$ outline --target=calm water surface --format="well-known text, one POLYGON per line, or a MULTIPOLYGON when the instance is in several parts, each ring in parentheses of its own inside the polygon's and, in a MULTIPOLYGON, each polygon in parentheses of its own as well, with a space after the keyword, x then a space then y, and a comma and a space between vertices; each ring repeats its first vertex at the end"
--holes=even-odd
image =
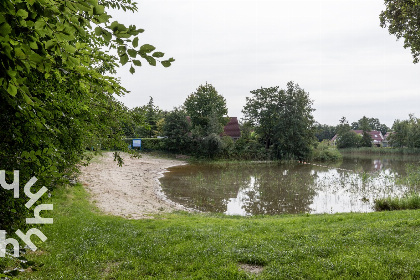
POLYGON ((325 213, 348 212, 368 212, 373 211, 372 207, 374 199, 388 196, 400 196, 412 190, 406 186, 395 183, 395 178, 405 175, 405 169, 407 164, 419 165, 420 158, 410 157, 397 157, 346 157, 340 164, 293 164, 257 163, 191 164, 169 168, 168 172, 160 179, 163 191, 168 198, 188 207, 208 212, 218 212, 233 215, 247 215, 293 213, 325 213))

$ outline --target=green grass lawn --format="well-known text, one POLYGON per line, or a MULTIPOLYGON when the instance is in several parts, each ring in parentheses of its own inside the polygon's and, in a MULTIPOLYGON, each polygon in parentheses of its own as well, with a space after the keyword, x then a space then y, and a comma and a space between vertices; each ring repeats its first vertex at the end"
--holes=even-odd
POLYGON ((38 251, 25 254, 26 258, 41 267, 36 271, 26 271, 17 276, 22 279, 420 279, 420 210, 408 211, 381 212, 366 214, 298 215, 248 217, 235 217, 222 215, 178 213, 160 215, 156 219, 140 220, 129 220, 100 214, 86 199, 87 194, 81 185, 57 191, 53 197, 54 208, 53 212, 54 224, 41 227, 42 232, 49 238, 43 243, 36 243, 39 247, 38 251), (260 268, 257 274, 242 268, 246 264, 260 268))

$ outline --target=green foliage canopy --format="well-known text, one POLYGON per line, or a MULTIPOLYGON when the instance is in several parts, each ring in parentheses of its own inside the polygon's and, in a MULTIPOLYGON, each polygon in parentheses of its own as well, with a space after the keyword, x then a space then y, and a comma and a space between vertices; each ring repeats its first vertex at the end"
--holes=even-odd
POLYGON ((420 119, 415 117, 414 115, 410 114, 408 120, 396 120, 393 125, 393 133, 390 135, 389 140, 392 146, 399 147, 420 148, 420 119))
MULTIPOLYGON (((45 79, 54 76, 57 80, 62 81, 70 78, 72 74, 76 75, 79 89, 86 92, 90 90, 92 83, 106 86, 105 90, 121 94, 121 90, 115 78, 104 77, 98 69, 105 70, 113 70, 118 63, 124 65, 129 62, 133 63, 130 72, 135 72, 133 65, 141 66, 140 57, 145 60, 151 65, 156 65, 156 60, 164 55, 160 52, 154 52, 155 48, 148 44, 138 46, 139 40, 136 36, 144 31, 133 25, 127 27, 115 21, 111 22, 111 16, 106 13, 105 9, 116 5, 127 10, 135 11, 137 7, 128 0, 118 1, 78 0, 70 1, 48 0, 8 0, 0 2, 0 45, 2 50, 0 58, 2 65, 0 79, 0 91, 6 91, 11 96, 19 98, 30 104, 38 101, 31 96, 31 90, 27 84, 27 76, 35 71, 43 74, 45 79), (110 55, 103 51, 104 47, 117 50, 118 58, 110 55)), ((175 61, 171 58, 160 62, 166 67, 175 61)))
POLYGON ((345 117, 340 118, 340 123, 337 128, 337 136, 336 143, 338 148, 353 148, 360 147, 361 143, 362 137, 360 136, 352 130, 345 117))
POLYGON ((369 124, 369 120, 366 116, 362 116, 364 117, 359 121, 361 130, 363 131, 362 134, 362 138, 360 144, 360 146, 365 147, 371 147, 372 145, 372 139, 369 133, 371 131, 371 127, 369 124))
POLYGON ((275 87, 263 88, 251 91, 252 97, 246 97, 246 104, 242 111, 245 120, 250 124, 255 127, 256 132, 264 142, 267 149, 271 146, 275 132, 275 127, 279 120, 280 116, 280 108, 282 108, 284 104, 283 95, 284 91, 280 92, 278 86, 275 87))
POLYGON ((187 114, 182 109, 176 108, 167 114, 165 120, 163 127, 163 132, 165 136, 165 144, 166 148, 170 151, 182 153, 187 153, 191 151, 191 142, 190 129, 191 125, 187 118, 187 114))
POLYGON ((312 102, 309 98, 309 94, 302 89, 296 83, 288 82, 286 91, 277 87, 263 88, 252 91, 253 97, 246 97, 246 104, 242 110, 246 121, 255 126, 256 131, 264 143, 267 150, 273 145, 276 158, 291 158, 304 159, 308 157, 315 140, 315 136, 312 102))
POLYGON ((381 12, 380 17, 381 27, 388 28, 390 34, 396 35, 397 39, 404 38, 404 48, 410 48, 413 58, 413 62, 416 63, 419 61, 420 49, 420 0, 384 0, 385 10, 381 12))
POLYGON ((364 116, 356 122, 351 123, 351 128, 354 130, 364 130, 363 128, 365 125, 365 129, 379 131, 384 135, 389 131, 389 127, 385 124, 380 123, 379 119, 377 118, 368 118, 364 116), (367 121, 367 125, 362 123, 367 121))
POLYGON ((326 140, 330 140, 335 136, 337 128, 336 126, 332 126, 324 124, 320 124, 319 123, 315 124, 316 129, 315 136, 317 137, 318 141, 326 140))
POLYGON ((313 102, 309 97, 309 93, 302 89, 299 85, 288 81, 286 90, 282 91, 284 100, 284 104, 282 108, 280 108, 280 118, 275 128, 274 143, 275 151, 278 158, 291 158, 301 160, 308 159, 314 144, 316 141, 315 134, 314 119, 312 114, 315 109, 312 107, 313 102))
MULTIPOLYGON (((106 73, 115 73, 116 66, 131 63, 130 73, 134 73, 134 66, 141 66, 141 61, 145 61, 154 67, 159 60, 164 67, 170 66, 174 59, 161 60, 164 54, 148 44, 139 45, 139 34, 145 31, 132 25, 128 27, 113 20, 105 9, 118 8, 134 12, 137 6, 129 0, 75 0, 71 1, 51 0, 0 0, 0 140, 0 170, 7 170, 6 177, 9 181, 13 180, 13 170, 20 170, 20 179, 23 183, 33 176, 38 177, 38 184, 51 187, 61 180, 68 181, 72 176, 75 165, 84 158, 84 149, 90 148, 128 149, 123 141, 122 124, 126 117, 127 108, 115 99, 115 95, 122 95, 127 92, 120 84, 118 79, 106 73), (106 49, 116 50, 116 56, 109 53, 106 49)), ((0 207, 1 229, 9 230, 8 226, 13 227, 25 214, 25 207, 17 208, 24 204, 13 201, 5 190, 0 190, 0 198, 2 202, 0 207)))
POLYGON ((222 132, 223 126, 227 124, 228 119, 226 118, 228 111, 225 98, 217 92, 213 85, 207 83, 204 85, 200 85, 195 92, 191 93, 187 98, 184 103, 185 110, 191 120, 193 128, 200 128, 199 134, 206 136, 212 133, 218 133, 222 132))

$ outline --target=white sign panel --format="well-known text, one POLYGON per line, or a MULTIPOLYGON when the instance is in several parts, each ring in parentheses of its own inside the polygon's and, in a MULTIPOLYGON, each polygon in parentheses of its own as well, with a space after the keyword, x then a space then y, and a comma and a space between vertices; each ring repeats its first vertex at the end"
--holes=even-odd
POLYGON ((138 147, 140 148, 141 146, 141 139, 133 139, 133 148, 138 147))

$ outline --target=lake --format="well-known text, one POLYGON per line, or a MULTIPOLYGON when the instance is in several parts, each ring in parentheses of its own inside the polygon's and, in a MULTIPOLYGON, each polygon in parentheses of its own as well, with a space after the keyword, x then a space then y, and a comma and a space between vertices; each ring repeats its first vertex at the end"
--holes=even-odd
POLYGON ((395 178, 405 175, 406 166, 410 164, 419 165, 420 157, 345 156, 342 162, 338 163, 290 164, 256 162, 191 164, 169 168, 161 179, 162 190, 168 198, 187 207, 206 212, 216 212, 231 215, 241 215, 309 213, 372 212, 374 199, 390 196, 401 196, 413 190, 403 184, 395 184, 395 178))

